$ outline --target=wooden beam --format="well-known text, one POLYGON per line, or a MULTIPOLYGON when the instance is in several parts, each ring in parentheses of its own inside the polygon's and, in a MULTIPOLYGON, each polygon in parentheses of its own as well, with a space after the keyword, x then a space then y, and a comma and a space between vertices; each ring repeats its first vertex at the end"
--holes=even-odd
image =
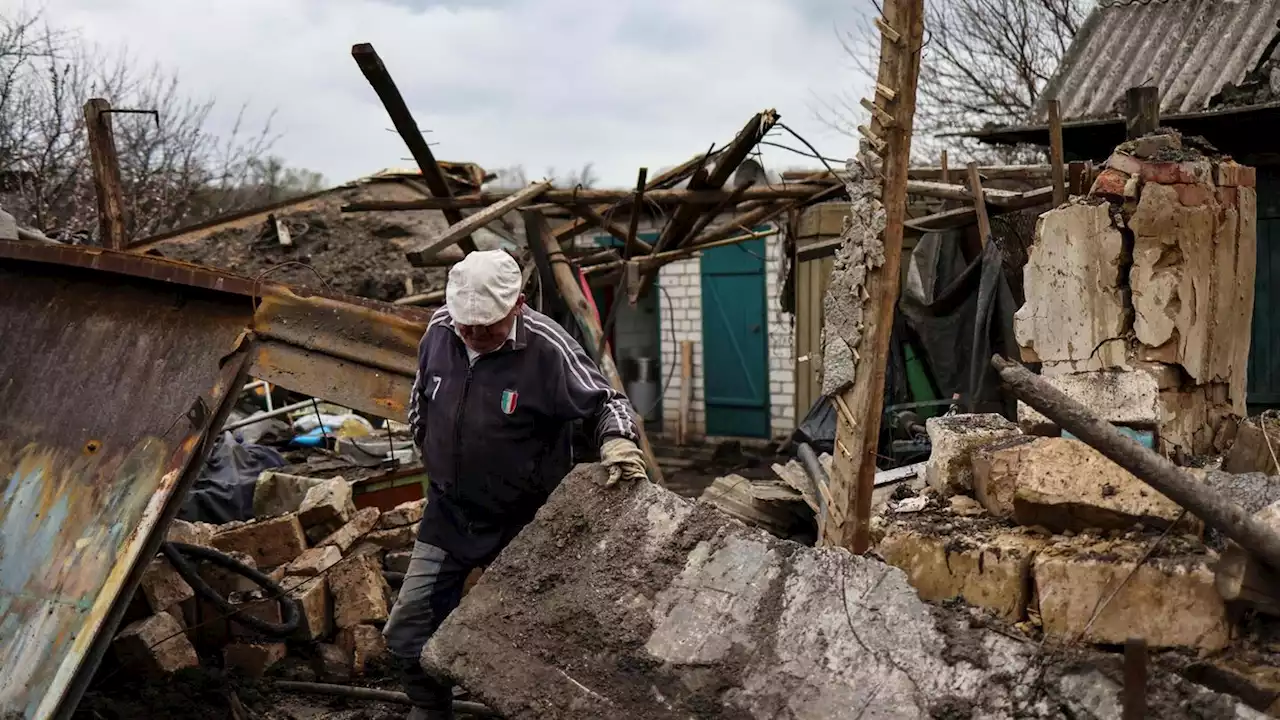
MULTIPOLYGON (((453 196, 445 175, 435 158, 394 81, 372 45, 367 43, 353 45, 352 55, 363 74, 378 96, 391 119, 396 130, 405 143, 421 172, 426 186, 436 198, 448 199, 453 196)), ((444 209, 444 216, 451 226, 463 222, 463 214, 456 209, 444 209)), ((469 235, 460 239, 459 244, 465 253, 475 251, 476 245, 469 235)))
POLYGON ((469 236, 475 231, 497 220, 507 213, 531 203, 551 186, 551 181, 543 181, 531 185, 508 196, 501 201, 492 205, 453 224, 443 233, 419 248, 406 252, 405 257, 415 267, 424 267, 435 254, 469 236))
POLYGON ((1053 204, 1055 208, 1067 202, 1067 194, 1064 161, 1063 137, 1060 100, 1054 99, 1049 102, 1048 113, 1050 140, 1050 158, 1053 193, 1053 204))
POLYGON ((822 528, 821 544, 843 546, 860 555, 870 548, 871 499, 874 486, 885 380, 892 328, 898 299, 907 199, 908 173, 924 22, 923 0, 884 0, 883 22, 901 36, 901 42, 881 42, 877 85, 895 88, 895 98, 887 108, 894 116, 893 126, 884 128, 873 116, 871 134, 884 139, 882 200, 886 222, 883 234, 883 263, 878 267, 867 267, 863 313, 866 320, 852 384, 834 399, 850 408, 852 417, 837 413, 836 446, 830 490, 832 496, 828 520, 822 528))
MULTIPOLYGON (((342 212, 412 211, 419 210, 439 210, 449 208, 482 208, 502 202, 511 196, 514 192, 493 192, 449 198, 424 198, 419 200, 354 202, 343 206, 342 212)), ((633 190, 581 190, 547 189, 538 201, 564 206, 573 204, 596 205, 603 203, 616 203, 616 207, 629 207, 634 202, 635 194, 633 190)), ((669 189, 645 191, 644 201, 668 205, 684 205, 713 206, 735 196, 735 192, 719 189, 669 189)), ((802 198, 833 186, 833 182, 751 187, 737 194, 741 201, 763 200, 767 201, 802 198)), ((698 215, 697 208, 691 208, 689 214, 698 215)))
MULTIPOLYGON (((695 171, 707 157, 707 153, 700 153, 681 164, 660 174, 646 183, 645 191, 668 189, 676 184, 695 171)), ((571 239, 590 227, 588 223, 579 220, 559 227, 554 230, 557 240, 561 242, 571 239)), ((594 208, 597 212, 604 214, 616 210, 621 206, 616 204, 611 207, 602 205, 594 208)))
MULTIPOLYGON (((555 286, 583 334, 588 348, 601 347, 603 330, 584 295, 576 272, 569 264, 544 217, 530 213, 524 216, 534 229, 528 240, 531 246, 536 243, 541 245, 554 274, 555 286)), ((651 479, 657 484, 665 484, 661 469, 649 441, 641 418, 637 417, 636 424, 639 436, 639 445, 644 454, 651 479)), ((625 387, 611 355, 606 352, 599 359, 599 368, 614 389, 625 395, 625 387)))
POLYGON ((1158 87, 1150 86, 1129 88, 1126 92, 1126 139, 1135 139, 1155 132, 1159 126, 1159 110, 1160 100, 1158 87))
MULTIPOLYGON (((638 254, 647 253, 652 249, 651 245, 635 237, 630 237, 627 230, 620 225, 612 222, 596 211, 595 206, 583 204, 565 203, 563 207, 584 221, 588 223, 588 227, 596 227, 603 230, 623 243, 624 247, 631 246, 631 253, 638 254)), ((638 212, 633 215, 633 220, 638 221, 638 212)))
MULTIPOLYGON (((919 233, 944 231, 968 226, 976 223, 976 211, 973 205, 944 211, 906 221, 906 227, 919 233)), ((998 206, 988 209, 989 216, 1047 205, 1051 202, 1053 187, 1044 187, 1022 194, 1019 200, 1004 206, 998 206)))
POLYGON ((843 185, 826 187, 806 197, 761 206, 748 212, 737 215, 718 225, 707 229, 700 237, 694 238, 693 242, 700 245, 731 237, 747 231, 756 226, 770 221, 776 217, 789 211, 842 196, 847 191, 843 185))
POLYGON ((84 105, 83 110, 87 130, 93 176, 96 192, 100 240, 102 247, 114 250, 124 250, 128 244, 125 211, 119 162, 110 115, 111 106, 107 100, 93 97, 84 105))
POLYGON ((525 233, 526 244, 531 253, 539 275, 539 296, 542 304, 538 309, 549 315, 557 315, 564 302, 556 289, 556 281, 550 258, 541 236, 543 229, 546 225, 546 218, 539 212, 526 209, 521 212, 525 233))
MULTIPOLYGON (((643 197, 647 182, 648 168, 642 167, 638 172, 635 193, 631 208, 630 219, 624 244, 624 248, 634 248, 639 241, 638 236, 638 230, 641 212, 643 207, 643 197)), ((646 252, 652 251, 652 246, 649 246, 646 252)), ((633 292, 639 288, 632 288, 633 292)))
POLYGON ((976 163, 970 162, 968 166, 968 178, 973 199, 973 203, 982 246, 984 249, 990 240, 991 230, 985 197, 976 163))
POLYGON ((751 240, 767 237, 776 233, 775 229, 758 232, 744 232, 738 235, 713 241, 689 245, 673 250, 639 256, 628 261, 617 258, 609 258, 594 264, 588 263, 589 258, 584 258, 581 263, 584 273, 590 274, 619 269, 625 265, 637 265, 643 270, 651 270, 659 268, 673 261, 688 257, 707 249, 737 244, 751 240))

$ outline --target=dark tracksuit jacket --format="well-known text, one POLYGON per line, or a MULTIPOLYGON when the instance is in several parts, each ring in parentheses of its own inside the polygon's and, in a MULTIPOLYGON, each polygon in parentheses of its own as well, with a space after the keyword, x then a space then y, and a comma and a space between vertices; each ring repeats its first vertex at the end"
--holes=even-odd
POLYGON ((419 366, 410 400, 409 422, 429 478, 427 502, 417 540, 443 549, 462 563, 486 564, 525 526, 572 467, 570 440, 573 420, 584 420, 588 436, 601 443, 612 437, 638 440, 633 409, 626 397, 612 388, 579 344, 550 318, 529 308, 521 309, 511 338, 498 350, 478 356, 473 364, 446 308, 435 313, 419 347, 419 366))

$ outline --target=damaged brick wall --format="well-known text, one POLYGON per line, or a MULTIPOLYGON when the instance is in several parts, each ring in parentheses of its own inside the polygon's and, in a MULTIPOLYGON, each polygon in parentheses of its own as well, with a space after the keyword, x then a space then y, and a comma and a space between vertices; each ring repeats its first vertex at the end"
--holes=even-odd
POLYGON ((1217 431, 1226 415, 1244 416, 1256 256, 1256 175, 1254 169, 1206 153, 1171 130, 1119 145, 1087 196, 1041 215, 1024 275, 1026 302, 1015 317, 1015 332, 1025 361, 1041 362, 1045 377, 1076 376, 1063 382, 1084 390, 1076 396, 1083 401, 1119 381, 1118 373, 1142 373, 1154 380, 1159 399, 1146 423, 1158 431, 1163 449, 1203 453, 1214 450, 1217 431))

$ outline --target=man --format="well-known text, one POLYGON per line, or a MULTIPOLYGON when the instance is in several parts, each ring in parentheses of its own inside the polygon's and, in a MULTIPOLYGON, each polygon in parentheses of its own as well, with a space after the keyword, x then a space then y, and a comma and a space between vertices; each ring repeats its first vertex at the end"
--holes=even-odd
POLYGON ((418 371, 410 401, 409 422, 430 480, 426 507, 405 580, 384 632, 390 650, 404 674, 407 693, 416 705, 410 720, 451 719, 451 686, 423 672, 419 659, 426 642, 461 599, 463 583, 472 569, 487 565, 531 519, 571 467, 571 422, 582 419, 600 448, 601 460, 609 469, 609 482, 646 478, 646 470, 630 401, 611 387, 578 343, 551 319, 523 305, 521 269, 506 251, 471 252, 449 272, 445 307, 435 313, 420 344, 418 371))

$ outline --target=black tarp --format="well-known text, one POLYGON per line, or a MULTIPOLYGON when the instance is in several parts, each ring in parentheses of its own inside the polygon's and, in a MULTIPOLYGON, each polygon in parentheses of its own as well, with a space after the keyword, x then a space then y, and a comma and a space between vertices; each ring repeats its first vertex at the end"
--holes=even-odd
POLYGON ((261 471, 285 465, 285 460, 278 452, 266 446, 241 443, 232 432, 224 432, 214 439, 214 443, 197 479, 183 504, 178 517, 189 522, 206 522, 216 524, 253 519, 253 497, 257 479, 261 471))

